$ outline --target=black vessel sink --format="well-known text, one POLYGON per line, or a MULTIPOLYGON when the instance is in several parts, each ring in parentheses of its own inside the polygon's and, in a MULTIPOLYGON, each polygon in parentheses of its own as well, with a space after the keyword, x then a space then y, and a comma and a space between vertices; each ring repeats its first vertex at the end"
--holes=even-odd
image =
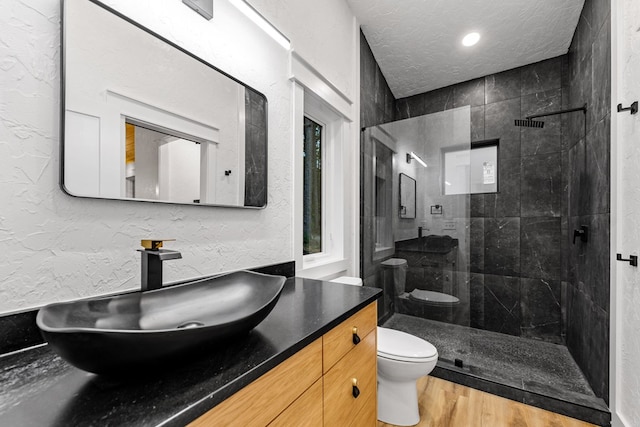
POLYGON ((199 351, 215 349, 215 345, 247 333, 261 322, 273 309, 283 289, 286 278, 245 271, 225 275, 145 292, 136 292, 119 296, 96 298, 48 305, 40 309, 37 316, 37 324, 46 340, 61 357, 80 369, 99 374, 121 374, 129 372, 138 372, 199 351))

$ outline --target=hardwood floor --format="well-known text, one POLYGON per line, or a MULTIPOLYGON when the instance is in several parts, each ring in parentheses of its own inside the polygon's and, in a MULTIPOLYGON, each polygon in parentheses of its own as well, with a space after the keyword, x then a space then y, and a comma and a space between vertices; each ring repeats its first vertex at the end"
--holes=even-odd
MULTIPOLYGON (((421 420, 417 427, 544 427, 595 427, 591 424, 507 399, 430 376, 426 376, 418 380, 419 401, 421 420)), ((378 422, 378 427, 394 427, 390 424, 378 422)))

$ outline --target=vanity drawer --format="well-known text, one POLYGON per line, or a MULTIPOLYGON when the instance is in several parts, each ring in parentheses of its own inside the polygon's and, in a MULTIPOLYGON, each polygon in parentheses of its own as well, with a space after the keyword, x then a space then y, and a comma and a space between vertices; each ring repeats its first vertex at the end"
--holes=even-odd
POLYGON ((366 402, 352 421, 349 427, 377 427, 377 394, 371 399, 366 402))
POLYGON ((295 400, 322 377, 322 340, 318 339, 294 355, 230 397, 191 423, 190 427, 256 426, 263 427, 267 425, 285 410, 295 400))
POLYGON ((349 351, 354 348, 356 348, 361 344, 355 345, 353 342, 354 332, 354 328, 357 328, 357 334, 362 341, 370 332, 375 331, 377 324, 377 306, 375 301, 324 335, 323 340, 323 370, 325 373, 349 351))
POLYGON ((375 427, 375 418, 376 410, 375 405, 377 393, 377 381, 376 370, 377 366, 376 333, 375 329, 363 338, 361 342, 350 351, 324 375, 324 426, 361 426, 368 425, 375 427), (353 395, 353 378, 357 379, 357 386, 360 392, 356 399, 353 395), (374 424, 368 424, 368 420, 373 420, 374 424), (364 417, 358 421, 357 417, 364 417))
POLYGON ((289 427, 293 426, 300 427, 323 427, 323 380, 319 379, 283 412, 274 420, 269 425, 269 427, 289 427))

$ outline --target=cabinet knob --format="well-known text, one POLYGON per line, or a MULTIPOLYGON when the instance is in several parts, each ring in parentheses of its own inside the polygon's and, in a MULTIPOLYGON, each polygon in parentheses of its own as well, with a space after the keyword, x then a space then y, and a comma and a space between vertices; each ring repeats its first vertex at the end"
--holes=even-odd
POLYGON ((358 384, 358 380, 356 378, 352 378, 352 393, 354 398, 358 398, 359 394, 360 396, 360 391, 357 385, 358 384))
POLYGON ((357 327, 353 327, 352 329, 353 339, 353 344, 356 345, 359 343, 360 343, 361 339, 358 335, 358 329, 357 327))

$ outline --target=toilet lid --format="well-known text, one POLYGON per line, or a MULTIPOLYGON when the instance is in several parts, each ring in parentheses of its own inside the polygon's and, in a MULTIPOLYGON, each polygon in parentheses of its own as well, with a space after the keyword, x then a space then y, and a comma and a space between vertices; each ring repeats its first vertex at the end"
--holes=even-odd
POLYGON ((410 298, 424 302, 434 305, 443 306, 448 306, 457 305, 459 302, 459 298, 448 294, 438 292, 416 289, 410 292, 410 298))
POLYGON ((425 360, 431 360, 438 355, 437 349, 429 342, 413 335, 396 330, 379 327, 377 329, 377 351, 379 356, 395 360, 414 362, 425 360))
POLYGON ((398 268, 407 265, 407 261, 406 259, 398 258, 389 258, 381 263, 382 266, 389 268, 398 268))

